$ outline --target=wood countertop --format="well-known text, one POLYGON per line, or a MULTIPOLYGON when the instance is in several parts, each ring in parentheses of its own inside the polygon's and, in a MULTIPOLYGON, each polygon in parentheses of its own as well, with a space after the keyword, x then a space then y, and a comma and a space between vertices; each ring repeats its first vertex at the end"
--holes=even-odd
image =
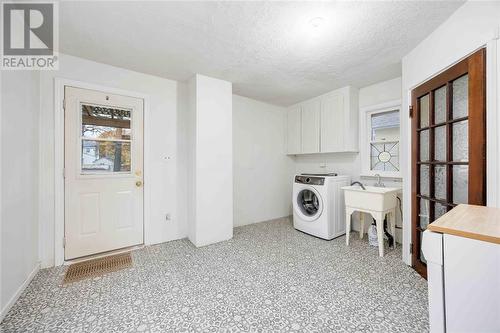
POLYGON ((429 225, 428 229, 434 232, 438 232, 478 240, 493 243, 500 244, 500 209, 496 208, 472 205, 460 204, 444 215, 429 225))

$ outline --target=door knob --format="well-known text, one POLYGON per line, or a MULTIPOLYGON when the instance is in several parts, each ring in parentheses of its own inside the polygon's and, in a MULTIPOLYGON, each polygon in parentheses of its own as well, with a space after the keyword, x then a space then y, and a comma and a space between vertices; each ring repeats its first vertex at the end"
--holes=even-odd
POLYGON ((143 183, 141 182, 143 181, 136 181, 136 183, 135 183, 137 187, 141 187, 143 183))

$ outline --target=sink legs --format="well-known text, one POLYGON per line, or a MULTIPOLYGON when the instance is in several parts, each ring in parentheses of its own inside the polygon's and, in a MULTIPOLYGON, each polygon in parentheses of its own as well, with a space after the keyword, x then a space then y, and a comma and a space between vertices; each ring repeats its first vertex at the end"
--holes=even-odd
POLYGON ((349 243, 351 226, 351 215, 353 212, 354 211, 347 208, 346 209, 346 244, 348 247, 349 243))
POLYGON ((384 217, 385 214, 379 213, 374 214, 372 213, 376 221, 377 237, 378 244, 379 256, 382 257, 384 256, 384 233, 383 229, 384 217))
POLYGON ((363 212, 359 212, 360 228, 360 229, 359 233, 360 239, 364 239, 363 238, 365 230, 365 220, 364 222, 365 217, 363 212))
MULTIPOLYGON (((376 224, 379 255, 380 257, 384 257, 384 219, 387 213, 388 221, 389 231, 393 238, 395 243, 395 208, 384 212, 367 211, 375 220, 376 224)), ((346 245, 349 245, 351 226, 351 216, 356 210, 352 208, 346 207, 346 245)), ((359 211, 360 227, 360 231, 359 236, 361 240, 365 231, 365 218, 363 212, 359 211)), ((388 245, 392 246, 395 244, 390 244, 388 245)))

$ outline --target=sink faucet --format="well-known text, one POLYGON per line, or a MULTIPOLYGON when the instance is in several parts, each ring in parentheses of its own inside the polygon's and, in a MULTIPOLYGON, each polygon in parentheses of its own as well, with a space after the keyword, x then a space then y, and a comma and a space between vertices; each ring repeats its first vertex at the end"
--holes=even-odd
POLYGON ((351 186, 354 185, 358 185, 364 190, 366 190, 365 186, 360 182, 358 181, 354 181, 356 182, 352 182, 351 185, 351 186))
POLYGON ((380 174, 375 174, 375 175, 377 178, 377 183, 374 184, 375 187, 385 187, 385 184, 382 183, 380 174))

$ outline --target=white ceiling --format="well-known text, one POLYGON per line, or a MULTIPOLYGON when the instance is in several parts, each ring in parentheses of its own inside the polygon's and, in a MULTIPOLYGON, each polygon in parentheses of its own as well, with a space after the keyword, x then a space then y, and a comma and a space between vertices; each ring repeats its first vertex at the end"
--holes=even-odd
POLYGON ((429 34, 463 3, 455 1, 344 2, 147 2, 111 1, 107 2, 60 2, 60 50, 65 53, 137 71, 182 81, 197 73, 232 81, 234 93, 280 105, 288 105, 349 84, 360 87, 399 76, 401 72, 401 58, 429 34), (324 17, 324 25, 315 33, 309 23, 311 18, 324 17))

